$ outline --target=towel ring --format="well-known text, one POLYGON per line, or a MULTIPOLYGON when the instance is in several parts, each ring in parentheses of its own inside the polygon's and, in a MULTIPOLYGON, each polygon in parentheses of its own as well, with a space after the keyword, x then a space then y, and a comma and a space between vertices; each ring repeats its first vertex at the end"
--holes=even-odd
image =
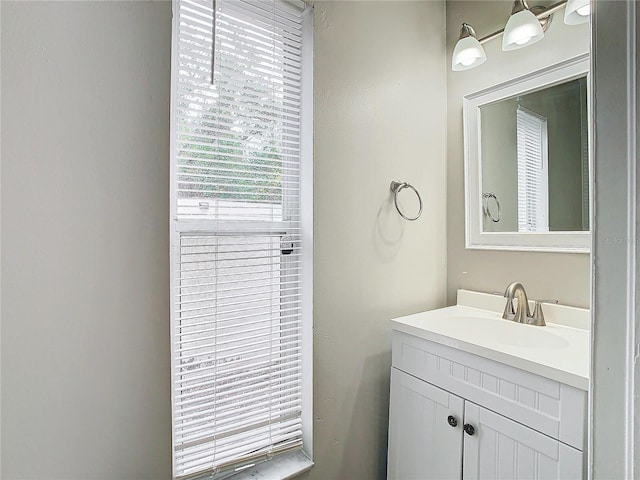
POLYGON ((482 194, 483 200, 483 211, 484 215, 488 217, 492 222, 496 223, 500 222, 501 218, 501 209, 500 204, 495 193, 491 192, 482 194), (497 208, 497 212, 496 216, 493 215, 489 207, 489 199, 493 199, 495 202, 497 208))
POLYGON ((394 195, 394 203, 397 211, 401 217, 409 221, 414 221, 418 219, 421 215, 423 209, 423 205, 421 197, 417 190, 410 183, 404 182, 392 181, 390 187, 390 188, 394 195), (399 192, 406 188, 409 188, 414 191, 418 199, 419 203, 419 211, 415 217, 409 217, 404 214, 399 207, 397 197, 399 192))

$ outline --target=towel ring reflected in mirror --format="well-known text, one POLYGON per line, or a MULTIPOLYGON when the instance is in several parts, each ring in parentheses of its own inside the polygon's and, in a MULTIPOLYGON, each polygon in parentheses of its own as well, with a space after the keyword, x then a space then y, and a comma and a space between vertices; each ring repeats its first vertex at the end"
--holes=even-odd
POLYGON ((487 217, 493 222, 496 223, 500 222, 501 218, 501 209, 499 201, 495 193, 491 192, 482 194, 483 202, 483 214, 487 217), (496 208, 496 214, 494 215, 491 210, 489 203, 491 199, 495 202, 496 208))
POLYGON ((392 181, 390 187, 390 189, 394 195, 394 201, 395 207, 400 216, 405 219, 409 221, 414 221, 418 219, 421 215, 423 209, 423 205, 421 197, 418 191, 410 184, 406 182, 392 181), (405 188, 411 189, 416 195, 418 199, 419 203, 419 209, 418 213, 414 217, 410 217, 404 214, 400 208, 398 204, 398 194, 405 188))

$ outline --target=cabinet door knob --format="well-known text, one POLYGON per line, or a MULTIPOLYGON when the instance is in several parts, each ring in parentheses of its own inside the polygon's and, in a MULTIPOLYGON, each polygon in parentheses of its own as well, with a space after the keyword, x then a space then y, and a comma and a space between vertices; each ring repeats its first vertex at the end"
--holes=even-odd
POLYGON ((453 416, 451 415, 449 415, 447 419, 448 423, 451 427, 456 427, 458 423, 457 419, 453 416))
POLYGON ((473 436, 475 433, 475 428, 470 424, 465 424, 463 427, 464 430, 468 435, 473 436))

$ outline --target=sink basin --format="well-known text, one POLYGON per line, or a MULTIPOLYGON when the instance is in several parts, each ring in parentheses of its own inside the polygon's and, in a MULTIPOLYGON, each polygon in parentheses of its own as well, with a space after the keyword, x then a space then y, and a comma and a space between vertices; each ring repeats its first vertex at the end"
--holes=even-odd
POLYGON ((449 318, 452 327, 456 329, 464 329, 470 332, 476 331, 484 336, 490 336, 497 343, 502 345, 526 348, 547 349, 563 348, 569 346, 569 342, 565 339, 557 335, 552 331, 552 327, 535 326, 518 323, 500 318, 494 318, 467 316, 455 316, 449 318))
POLYGON ((524 325, 527 329, 512 335, 508 335, 502 330, 495 340, 501 344, 529 348, 563 348, 571 345, 567 340, 555 334, 548 330, 544 330, 544 327, 524 325))

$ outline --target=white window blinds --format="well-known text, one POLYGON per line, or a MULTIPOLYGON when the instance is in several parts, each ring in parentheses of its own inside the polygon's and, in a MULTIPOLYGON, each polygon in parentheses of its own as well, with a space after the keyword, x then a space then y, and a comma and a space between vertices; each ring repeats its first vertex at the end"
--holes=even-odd
POLYGON ((549 230, 548 221, 548 161, 547 118, 519 105, 516 112, 517 138, 518 203, 518 232, 543 232, 549 230))
POLYGON ((302 447, 303 368, 302 335, 303 222, 301 218, 302 86, 304 63, 308 62, 303 45, 304 3, 278 0, 178 0, 175 12, 173 94, 173 213, 175 228, 172 234, 172 358, 174 478, 190 478, 209 472, 220 477, 277 454, 302 447))

